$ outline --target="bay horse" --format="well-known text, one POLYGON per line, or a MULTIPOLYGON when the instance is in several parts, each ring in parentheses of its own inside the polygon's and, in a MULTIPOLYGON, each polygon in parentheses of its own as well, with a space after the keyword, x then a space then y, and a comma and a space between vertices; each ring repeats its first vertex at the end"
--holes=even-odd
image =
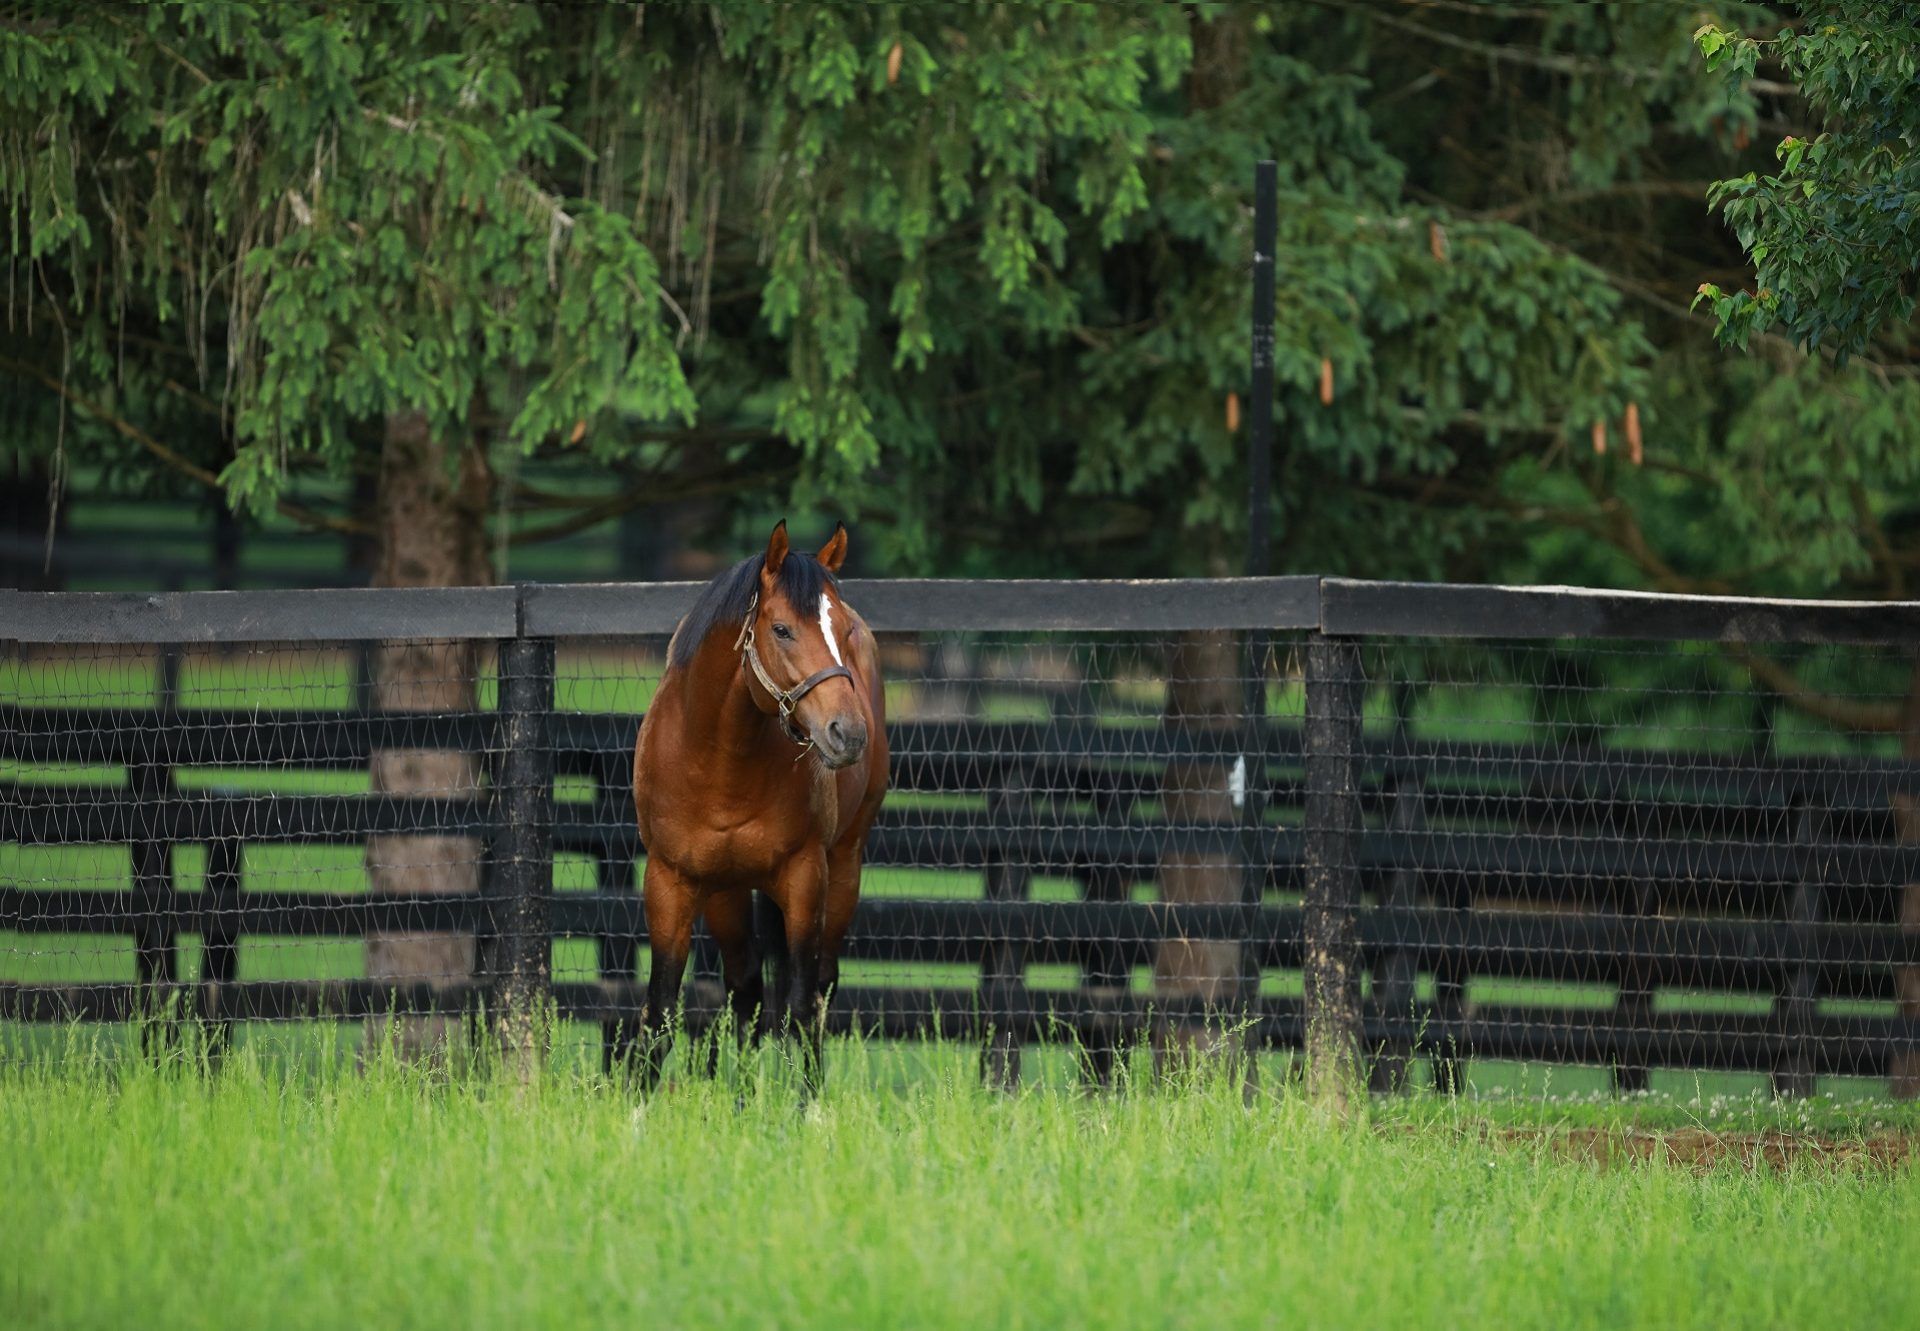
POLYGON ((875 641, 861 617, 839 597, 838 576, 849 544, 843 523, 814 557, 790 549, 784 519, 773 530, 764 553, 742 561, 712 580, 677 626, 668 649, 666 670, 639 732, 634 759, 635 812, 646 857, 643 898, 652 960, 643 1033, 642 1087, 653 1087, 672 1040, 670 1020, 678 1003, 696 918, 703 914, 722 958, 728 1003, 741 1039, 755 1030, 765 1001, 762 963, 753 928, 755 890, 778 910, 786 939, 788 990, 773 1006, 799 1038, 807 1093, 818 1088, 825 997, 837 980, 839 951, 858 901, 866 837, 884 798, 888 772, 883 686, 875 641))

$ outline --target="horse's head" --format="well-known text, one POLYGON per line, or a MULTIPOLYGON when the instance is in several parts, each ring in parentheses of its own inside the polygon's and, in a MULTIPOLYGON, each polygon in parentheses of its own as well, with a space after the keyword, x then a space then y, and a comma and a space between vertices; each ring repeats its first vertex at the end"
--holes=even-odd
MULTIPOLYGON (((807 560, 809 556, 791 553, 784 519, 772 532, 760 572, 758 595, 743 635, 755 704, 768 713, 780 715, 789 735, 803 743, 811 743, 828 769, 839 769, 856 761, 865 751, 869 739, 867 714, 849 667, 850 622, 830 579, 784 577, 789 559, 807 560), (812 604, 795 604, 793 587, 819 588, 812 604)), ((845 558, 849 538, 843 523, 814 558, 829 573, 837 573, 845 558)))

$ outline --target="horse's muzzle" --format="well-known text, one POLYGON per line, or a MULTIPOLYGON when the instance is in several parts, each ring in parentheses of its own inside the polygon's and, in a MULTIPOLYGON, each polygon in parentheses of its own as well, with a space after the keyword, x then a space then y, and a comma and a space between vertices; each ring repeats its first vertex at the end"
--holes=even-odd
POLYGON ((857 718, 836 717, 811 736, 824 766, 830 770, 837 770, 851 765, 864 754, 868 741, 867 726, 857 718))

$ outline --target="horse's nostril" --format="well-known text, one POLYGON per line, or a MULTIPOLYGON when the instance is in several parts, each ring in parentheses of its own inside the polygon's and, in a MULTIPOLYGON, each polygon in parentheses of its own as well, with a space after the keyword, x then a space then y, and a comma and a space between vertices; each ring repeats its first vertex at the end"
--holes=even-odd
POLYGON ((864 751, 866 740, 866 728, 857 721, 835 719, 826 724, 822 737, 825 744, 836 760, 851 761, 864 751))

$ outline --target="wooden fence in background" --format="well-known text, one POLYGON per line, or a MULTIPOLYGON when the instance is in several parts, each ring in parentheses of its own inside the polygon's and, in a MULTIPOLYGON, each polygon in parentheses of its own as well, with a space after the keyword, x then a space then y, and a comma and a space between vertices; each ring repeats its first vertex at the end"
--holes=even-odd
MULTIPOLYGON (((1071 1036, 1095 1052, 1146 1031, 1162 1003, 1129 979, 1169 938, 1234 942, 1253 973, 1308 971, 1329 959, 1366 988, 1331 1010, 1373 1060, 1376 1087, 1398 1086, 1409 1059, 1428 1057, 1447 1086, 1461 1057, 1603 1064, 1629 1089, 1659 1066, 1760 1070, 1783 1092, 1806 1093, 1820 1074, 1890 1077, 1919 1052, 1919 846, 1900 838, 1898 802, 1920 798, 1920 757, 1868 751, 1819 757, 1426 736, 1405 717, 1363 725, 1366 699, 1400 695, 1390 645, 1415 640, 1709 642, 1908 646, 1920 641, 1920 607, 1268 578, 1155 583, 849 582, 843 592, 880 634, 1107 636, 1146 651, 1172 633, 1230 629, 1248 642, 1249 714, 1226 728, 1107 723, 1084 712, 1052 720, 909 719, 892 727, 894 800, 871 835, 870 866, 981 873, 981 895, 957 899, 873 895, 862 903, 846 956, 903 968, 966 964, 978 983, 844 983, 830 1020, 889 1036, 944 1035, 1019 1044, 1071 1036), (1174 822, 1155 807, 1167 761, 1184 753, 1240 764, 1234 822, 1174 822), (1169 854, 1227 856, 1245 873, 1239 901, 1172 905, 1133 892, 1169 854), (1302 672, 1301 713, 1265 715, 1282 659, 1302 672), (1030 987, 1033 965, 1077 967, 1078 986, 1030 987), (1072 899, 1034 899, 1035 876, 1074 882, 1072 899), (1491 979, 1519 997, 1473 1001, 1473 985, 1491 979)), ((129 888, 19 880, 0 883, 0 928, 24 942, 48 935, 131 935, 138 971, 131 982, 0 981, 0 1019, 126 1019, 171 996, 211 1023, 518 1005, 549 994, 569 1019, 631 1025, 644 999, 634 968, 644 940, 628 774, 638 715, 555 709, 555 652, 581 642, 666 635, 697 589, 684 583, 414 591, 122 594, 0 593, 0 645, 27 658, 58 646, 152 647, 161 661, 207 645, 469 639, 497 644, 499 695, 494 708, 455 715, 286 710, 173 706, 166 681, 151 707, 0 696, 0 841, 26 846, 128 845, 129 888), (480 893, 439 897, 263 890, 242 880, 248 843, 327 844, 406 834, 473 837, 487 848, 480 893), (465 982, 393 986, 362 980, 247 979, 238 972, 239 940, 407 930, 473 933, 483 961, 465 982), (488 755, 485 787, 462 800, 181 788, 180 768, 362 769, 379 749, 447 749, 488 755), (554 983, 549 966, 555 938, 596 939, 599 980, 554 983), (555 855, 582 855, 595 867, 593 890, 554 892, 555 855), (202 890, 179 890, 172 849, 205 845, 202 890), (182 933, 202 939, 199 978, 183 984, 176 955, 182 933), (60 780, 58 766, 124 768, 124 782, 60 780), (585 799, 556 798, 556 778, 590 778, 585 799)), ((1234 1006, 1266 1044, 1297 1047, 1323 1012, 1245 985, 1234 1006)), ((696 976, 688 1011, 697 1024, 718 1007, 717 987, 696 976)))

